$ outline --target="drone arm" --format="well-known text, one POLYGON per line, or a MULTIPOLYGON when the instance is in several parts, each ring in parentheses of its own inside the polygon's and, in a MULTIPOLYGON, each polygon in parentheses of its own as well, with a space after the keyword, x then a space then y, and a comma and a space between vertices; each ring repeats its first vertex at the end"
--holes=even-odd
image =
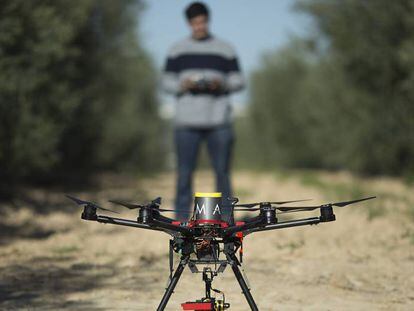
POLYGON ((245 234, 256 232, 272 230, 299 226, 310 225, 315 225, 321 222, 320 218, 318 217, 312 217, 310 218, 302 219, 287 221, 277 223, 269 225, 263 227, 251 228, 247 230, 245 234))
POLYGON ((139 223, 135 221, 124 219, 105 216, 99 216, 97 215, 95 219, 85 219, 88 220, 94 220, 99 222, 132 227, 151 230, 165 232, 169 234, 172 232, 179 232, 185 235, 189 235, 192 231, 190 229, 171 224, 171 223, 156 219, 152 219, 150 223, 139 223))
POLYGON ((96 220, 97 222, 104 223, 126 226, 144 229, 159 231, 165 231, 160 228, 152 227, 147 224, 141 224, 135 221, 131 220, 124 219, 98 215, 97 214, 96 219, 89 219, 92 220, 96 220))
POLYGON ((171 223, 175 220, 168 217, 162 216, 164 215, 158 214, 160 215, 156 216, 156 220, 157 219, 160 221, 168 223, 171 223))
POLYGON ((235 233, 238 232, 242 232, 246 231, 259 227, 264 224, 264 220, 263 217, 259 216, 258 216, 247 222, 242 225, 238 225, 229 227, 224 230, 223 234, 225 237, 230 236, 235 233))
POLYGON ((152 228, 154 226, 160 229, 161 230, 163 229, 175 232, 179 232, 183 234, 184 235, 190 235, 192 231, 189 229, 185 227, 183 227, 166 222, 160 219, 152 218, 149 223, 152 228))

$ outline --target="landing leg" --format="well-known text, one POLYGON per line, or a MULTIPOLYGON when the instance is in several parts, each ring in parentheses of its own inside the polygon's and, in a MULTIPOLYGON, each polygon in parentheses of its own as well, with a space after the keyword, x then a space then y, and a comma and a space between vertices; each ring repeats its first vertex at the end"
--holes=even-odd
POLYGON ((250 292, 250 290, 239 268, 240 264, 237 258, 234 254, 226 254, 228 260, 231 266, 237 280, 238 281, 244 295, 252 311, 259 311, 259 310, 250 292))
POLYGON ((173 292, 175 287, 177 284, 185 267, 185 266, 188 262, 189 256, 185 256, 184 258, 183 256, 169 284, 161 301, 157 309, 157 311, 163 311, 165 308, 173 292))

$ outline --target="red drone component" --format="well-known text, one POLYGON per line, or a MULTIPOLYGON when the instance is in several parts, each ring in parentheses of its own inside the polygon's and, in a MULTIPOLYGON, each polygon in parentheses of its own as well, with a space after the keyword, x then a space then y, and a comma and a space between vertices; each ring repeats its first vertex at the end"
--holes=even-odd
POLYGON ((214 306, 212 302, 185 302, 187 303, 182 303, 181 305, 183 309, 183 310, 202 311, 212 311, 214 310, 214 306))
POLYGON ((200 225, 220 225, 221 228, 225 228, 229 227, 228 223, 224 221, 209 219, 202 219, 198 220, 194 220, 189 222, 188 227, 192 228, 193 227, 200 225))

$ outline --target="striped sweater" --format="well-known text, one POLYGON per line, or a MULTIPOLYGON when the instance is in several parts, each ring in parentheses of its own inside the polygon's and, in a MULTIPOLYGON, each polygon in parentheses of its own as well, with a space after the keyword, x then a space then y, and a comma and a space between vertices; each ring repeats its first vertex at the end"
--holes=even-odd
POLYGON ((227 124, 231 122, 231 108, 229 94, 244 88, 244 79, 240 71, 237 57, 233 48, 226 42, 213 36, 200 40, 196 40, 191 37, 182 40, 173 45, 169 51, 163 74, 162 84, 165 91, 177 96, 177 103, 175 117, 175 122, 176 126, 182 126, 204 128, 217 126, 227 124), (181 86, 183 81, 187 79, 208 81, 219 80, 223 86, 221 93, 197 92, 182 92, 181 86))

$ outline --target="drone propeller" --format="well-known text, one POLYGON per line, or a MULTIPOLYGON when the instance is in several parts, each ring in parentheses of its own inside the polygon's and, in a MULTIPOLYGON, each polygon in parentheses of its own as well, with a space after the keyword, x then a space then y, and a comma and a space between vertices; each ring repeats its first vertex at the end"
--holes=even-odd
POLYGON ((287 207, 283 207, 277 208, 281 211, 288 211, 292 210, 305 211, 315 210, 315 209, 323 207, 334 207, 332 206, 339 207, 345 207, 345 206, 364 201, 369 200, 376 198, 376 196, 370 196, 372 197, 368 197, 349 201, 345 201, 332 203, 325 204, 317 206, 305 206, 297 207, 291 206, 287 207))
POLYGON ((78 198, 74 197, 70 195, 66 195, 66 197, 73 201, 77 204, 79 205, 90 206, 94 208, 119 214, 118 212, 108 209, 102 207, 92 202, 82 200, 78 198))
POLYGON ((170 209, 166 209, 157 207, 154 207, 154 205, 159 206, 161 203, 161 197, 157 197, 157 198, 151 201, 150 203, 146 204, 140 204, 132 203, 120 200, 109 200, 109 202, 126 207, 130 209, 141 209, 143 208, 152 210, 160 212, 182 212, 193 213, 189 211, 187 211, 170 209))
POLYGON ((129 209, 133 209, 149 207, 148 208, 150 207, 146 205, 143 205, 132 203, 116 200, 110 200, 108 201, 114 204, 123 206, 128 208, 129 209))
POLYGON ((161 204, 161 197, 158 197, 146 204, 140 204, 132 203, 121 200, 109 200, 109 202, 126 207, 130 209, 144 208, 155 209, 161 211, 161 209, 153 207, 156 206, 160 206, 161 204))
POLYGON ((233 206, 238 207, 252 208, 259 205, 273 205, 273 204, 277 205, 281 205, 289 203, 298 202, 308 201, 312 199, 304 199, 300 200, 283 201, 265 202, 260 202, 250 203, 236 204, 233 206))
MULTIPOLYGON (((368 198, 357 199, 355 200, 338 202, 312 206, 294 206, 280 207, 276 207, 277 210, 287 213, 291 212, 308 211, 314 210, 323 207, 342 207, 359 202, 376 198, 376 196, 366 197, 368 198)), ((261 209, 259 208, 252 208, 248 209, 234 209, 237 211, 256 211, 261 209)))

